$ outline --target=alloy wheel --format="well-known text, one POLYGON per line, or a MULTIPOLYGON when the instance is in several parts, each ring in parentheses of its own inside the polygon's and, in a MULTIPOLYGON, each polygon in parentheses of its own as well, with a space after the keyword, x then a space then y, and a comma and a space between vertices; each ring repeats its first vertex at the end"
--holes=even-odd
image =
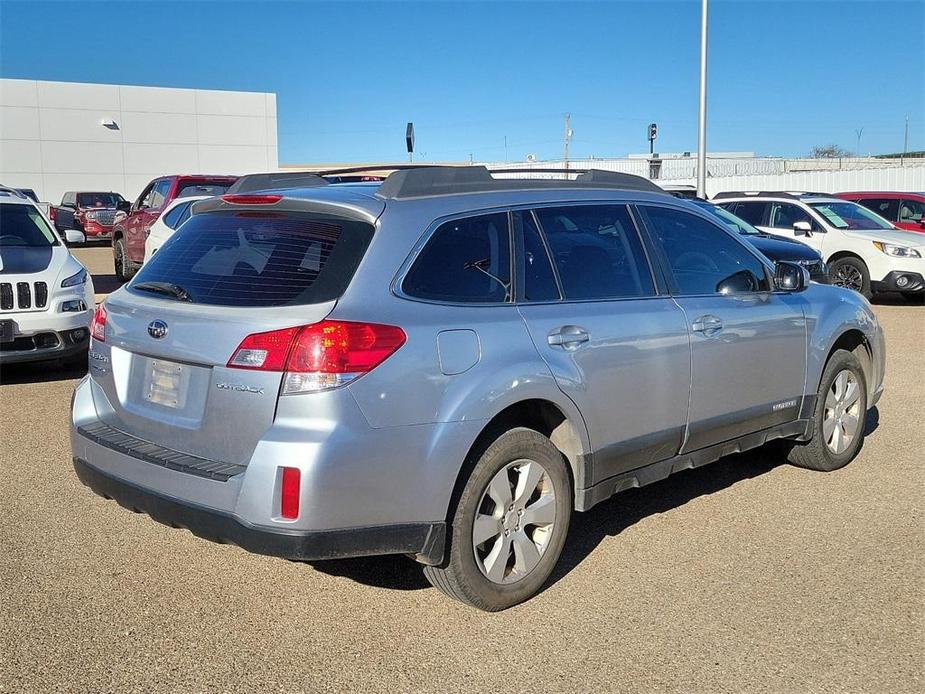
POLYGON ((860 386, 854 373, 848 370, 841 370, 835 378, 826 395, 822 427, 824 440, 829 450, 836 455, 843 453, 850 445, 857 435, 861 425, 860 400, 860 386))
POLYGON ((853 265, 847 264, 843 264, 836 269, 833 279, 833 284, 860 292, 863 288, 863 277, 861 271, 853 265))
POLYGON ((556 519, 556 503, 555 490, 548 472, 536 461, 522 459, 510 463, 496 473, 482 495, 473 525, 472 537, 476 563, 483 575, 494 583, 507 584, 521 580, 537 566, 551 539, 556 519))

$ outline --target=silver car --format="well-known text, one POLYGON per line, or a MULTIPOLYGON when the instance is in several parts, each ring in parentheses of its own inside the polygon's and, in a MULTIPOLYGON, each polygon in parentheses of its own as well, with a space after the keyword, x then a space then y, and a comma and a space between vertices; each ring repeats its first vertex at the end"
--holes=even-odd
POLYGON ((399 553, 416 558, 435 587, 484 611, 505 609, 540 591, 560 556, 573 511, 585 511, 614 494, 779 438, 793 464, 826 472, 846 465, 862 447, 866 411, 882 396, 884 336, 866 299, 843 288, 810 283, 804 268, 782 262, 776 266, 705 212, 635 176, 588 171, 572 181, 497 179, 482 167, 399 170, 380 184, 338 184, 300 179, 299 189, 238 190, 194 205, 192 216, 128 285, 108 297, 93 319, 89 375, 75 388, 71 434, 74 467, 80 479, 98 493, 162 522, 255 552, 298 560, 399 553))

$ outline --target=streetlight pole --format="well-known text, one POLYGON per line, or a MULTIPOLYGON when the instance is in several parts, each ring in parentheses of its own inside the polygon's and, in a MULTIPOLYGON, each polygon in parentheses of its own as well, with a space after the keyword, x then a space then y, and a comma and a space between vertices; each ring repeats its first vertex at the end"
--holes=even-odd
POLYGON ((697 193, 699 197, 706 198, 706 93, 707 71, 707 54, 708 0, 702 0, 701 13, 700 76, 699 113, 697 184, 697 193))

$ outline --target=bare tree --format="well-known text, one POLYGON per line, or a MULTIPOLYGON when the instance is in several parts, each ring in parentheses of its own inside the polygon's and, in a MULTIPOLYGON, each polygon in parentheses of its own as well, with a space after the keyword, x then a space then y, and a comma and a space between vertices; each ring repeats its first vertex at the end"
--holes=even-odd
POLYGON ((819 158, 838 158, 851 157, 853 153, 835 144, 830 144, 823 146, 815 146, 810 150, 809 157, 814 159, 819 158))

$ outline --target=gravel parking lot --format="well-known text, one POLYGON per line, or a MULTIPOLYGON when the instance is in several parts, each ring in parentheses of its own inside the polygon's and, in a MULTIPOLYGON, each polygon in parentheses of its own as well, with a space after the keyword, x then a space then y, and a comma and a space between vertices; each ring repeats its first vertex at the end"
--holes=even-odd
MULTIPOLYGON (((528 603, 496 615, 465 608, 430 588, 410 559, 385 558, 301 564, 252 555, 230 546, 214 545, 98 498, 78 482, 71 468, 67 430, 70 393, 81 374, 39 366, 4 369, 0 391, 0 437, 3 463, 0 483, 0 692, 199 691, 763 691, 786 692, 833 691, 920 692, 925 688, 925 386, 925 308, 898 299, 877 305, 888 343, 887 393, 868 419, 868 439, 858 459, 842 471, 823 475, 789 467, 767 449, 739 455, 613 499, 576 518, 560 567, 546 590, 528 603)), ((102 294, 116 287, 108 247, 78 250, 102 294)))

